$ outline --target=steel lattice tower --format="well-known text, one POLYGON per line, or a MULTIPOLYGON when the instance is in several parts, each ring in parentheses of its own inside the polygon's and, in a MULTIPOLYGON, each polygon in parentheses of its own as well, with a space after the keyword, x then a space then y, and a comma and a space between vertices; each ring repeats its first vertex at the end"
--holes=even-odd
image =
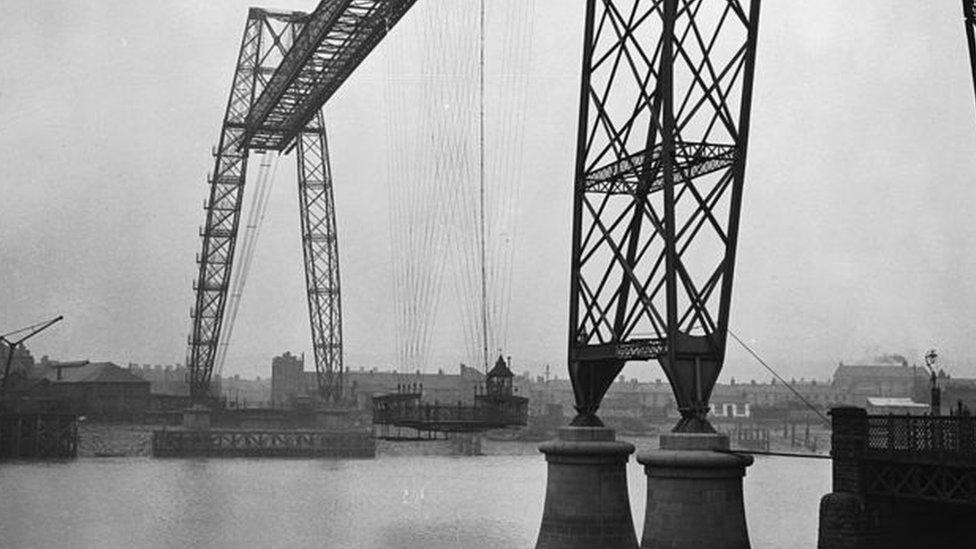
POLYGON ((247 167, 249 148, 243 145, 246 118, 250 111, 252 102, 288 46, 281 42, 294 36, 295 26, 301 24, 300 14, 280 15, 257 9, 250 9, 248 16, 218 145, 214 152, 215 162, 213 174, 208 178, 210 193, 207 203, 205 223, 201 230, 202 250, 198 257, 199 271, 194 286, 196 294, 195 308, 191 311, 192 323, 187 360, 190 379, 191 398, 195 403, 210 399, 209 389, 222 329, 236 247, 247 167))
POLYGON ((658 359, 670 382, 683 418, 675 430, 711 430, 706 420, 708 400, 724 360, 746 159, 760 0, 587 0, 586 11, 574 195, 569 341, 569 366, 578 412, 574 425, 600 425, 595 414, 604 395, 627 361, 658 359))
POLYGON ((974 86, 974 90, 976 90, 976 0, 962 0, 964 16, 964 23, 966 34, 970 63, 970 68, 974 86))
MULTIPOLYGON (((249 150, 243 140, 246 120, 254 100, 267 85, 268 80, 289 50, 308 16, 301 13, 280 14, 252 8, 249 13, 219 145, 215 152, 215 176, 210 179, 211 190, 206 219, 202 232, 203 240, 196 291, 197 295, 189 351, 191 397, 195 402, 210 399, 208 392, 218 351, 237 239, 249 150)), ((341 305, 340 301, 338 256, 331 174, 323 116, 317 112, 315 119, 299 134, 297 150, 299 201, 309 312, 316 369, 320 380, 320 394, 327 400, 338 401, 342 396, 341 305)))
POLYGON ((215 163, 202 231, 202 252, 198 257, 199 271, 194 286, 196 294, 187 360, 192 401, 211 401, 210 384, 218 354, 234 260, 249 151, 297 151, 299 202, 308 305, 319 393, 325 401, 339 402, 343 396, 343 371, 339 262, 332 177, 322 107, 417 0, 322 0, 313 12, 275 12, 254 7, 249 11, 219 143, 214 151, 215 163))
POLYGON ((307 295, 319 394, 327 401, 339 402, 343 395, 343 372, 340 287, 338 245, 330 163, 323 116, 319 112, 315 126, 300 133, 297 140, 299 195, 307 295))

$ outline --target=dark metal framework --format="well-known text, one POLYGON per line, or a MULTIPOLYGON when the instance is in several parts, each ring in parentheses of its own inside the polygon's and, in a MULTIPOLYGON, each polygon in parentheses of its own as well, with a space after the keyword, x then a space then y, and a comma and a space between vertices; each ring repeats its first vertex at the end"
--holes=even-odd
POLYGON ((210 401, 210 387, 219 345, 236 246, 249 151, 286 150, 297 145, 299 197, 308 304, 319 391, 324 400, 338 402, 343 398, 343 375, 339 267, 332 180, 322 106, 417 0, 323 0, 311 14, 250 9, 218 146, 214 151, 215 165, 202 233, 202 252, 198 257, 199 273, 194 285, 196 297, 187 361, 193 402, 210 401))
POLYGON ((834 491, 958 504, 976 505, 976 416, 868 416, 862 408, 833 408, 832 413, 832 446, 834 491))
POLYGON ((338 247, 331 170, 324 121, 319 111, 312 127, 308 127, 298 135, 297 145, 299 196, 307 295, 318 388, 320 395, 327 401, 339 402, 343 395, 343 375, 340 285, 338 247))
POLYGON ((191 397, 194 402, 203 402, 212 398, 209 390, 222 330, 238 233, 249 151, 243 144, 245 122, 255 95, 259 93, 290 46, 290 41, 305 16, 299 13, 282 14, 254 8, 249 11, 218 146, 214 149, 215 165, 212 176, 208 177, 210 192, 206 207, 205 223, 201 230, 202 250, 197 259, 199 270, 194 286, 196 296, 195 305, 191 312, 192 322, 187 359, 191 397))
POLYGON ((3 372, 3 376, 0 380, 0 396, 1 398, 9 383, 10 371, 14 356, 18 347, 22 345, 25 341, 45 330, 63 319, 63 315, 59 315, 58 317, 6 334, 0 336, 0 351, 5 346, 7 350, 3 372), (13 340, 7 339, 7 336, 24 333, 27 332, 18 339, 13 340))
POLYGON ((316 115, 324 103, 328 100, 417 0, 325 0, 308 16, 306 24, 269 82, 255 102, 247 118, 246 142, 253 148, 281 150, 287 149, 296 136, 316 115))
POLYGON ((974 90, 976 90, 976 0, 962 0, 964 20, 970 63, 970 68, 974 86, 974 90))
POLYGON ((707 430, 708 400, 724 359, 746 158, 760 0, 587 0, 575 178, 569 338, 569 368, 579 414, 573 424, 601 424, 594 414, 608 388, 628 360, 659 360, 673 388, 682 418, 676 430, 707 430))

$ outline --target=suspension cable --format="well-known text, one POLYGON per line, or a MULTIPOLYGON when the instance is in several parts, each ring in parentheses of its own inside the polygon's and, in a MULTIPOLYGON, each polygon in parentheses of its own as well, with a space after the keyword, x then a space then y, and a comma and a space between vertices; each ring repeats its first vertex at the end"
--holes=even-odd
POLYGON ((481 311, 483 355, 483 366, 486 376, 488 372, 488 332, 487 299, 486 248, 485 219, 485 0, 480 0, 479 70, 479 175, 480 199, 480 235, 481 269, 481 311))
POLYGON ((234 329, 244 290, 253 259, 261 226, 264 220, 274 177, 280 157, 276 152, 267 152, 259 165, 258 175, 250 203, 248 215, 237 261, 238 265, 231 282, 228 295, 229 301, 225 314, 225 319, 222 327, 220 341, 215 362, 215 371, 218 376, 222 374, 227 352, 234 329))
POLYGON ((741 340, 731 329, 727 329, 727 333, 741 346, 758 361, 761 365, 778 379, 800 400, 809 408, 813 411, 825 422, 829 425, 831 424, 830 420, 818 409, 804 397, 789 383, 770 366, 752 349, 741 340))

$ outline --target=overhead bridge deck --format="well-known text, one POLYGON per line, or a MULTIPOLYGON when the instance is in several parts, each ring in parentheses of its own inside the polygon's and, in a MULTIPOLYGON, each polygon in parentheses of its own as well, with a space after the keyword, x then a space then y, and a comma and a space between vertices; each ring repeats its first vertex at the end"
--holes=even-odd
POLYGON ((322 2, 305 20, 300 32, 251 109, 246 119, 243 145, 253 149, 285 150, 293 143, 298 133, 310 123, 322 107, 417 0, 331 0, 322 2))

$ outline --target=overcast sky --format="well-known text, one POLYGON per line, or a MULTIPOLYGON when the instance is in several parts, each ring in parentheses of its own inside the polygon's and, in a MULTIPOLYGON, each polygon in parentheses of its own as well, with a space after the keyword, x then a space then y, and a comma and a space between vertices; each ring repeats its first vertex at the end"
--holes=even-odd
MULTIPOLYGON (((786 377, 828 377, 837 361, 854 361, 882 353, 901 353, 914 360, 935 346, 951 375, 976 376, 976 234, 972 229, 976 159, 976 115, 958 1, 774 0, 763 3, 750 145, 731 326, 786 377)), ((62 313, 67 319, 30 342, 36 357, 172 364, 184 361, 206 183, 249 2, 43 1, 5 1, 0 51, 0 333, 62 313)), ((515 257, 510 345, 516 370, 540 371, 545 362, 565 377, 571 197, 583 7, 583 0, 536 0, 534 46, 530 71, 519 240, 515 257)), ((394 351, 391 294, 386 162, 377 162, 387 147, 382 93, 389 44, 417 39, 424 31, 418 12, 425 2, 474 0, 420 0, 387 43, 382 44, 327 106, 340 240, 347 361, 351 367, 390 367, 394 351)), ((310 353, 292 158, 279 169, 225 373, 268 376, 270 358, 287 350, 310 353)), ((435 368, 456 369, 456 319, 438 319, 435 368)), ((760 366, 732 344, 723 377, 769 379, 760 366)), ((661 377, 659 366, 634 363, 624 373, 645 378, 661 377)), ((315 1, 264 4, 310 11, 315 1)))

